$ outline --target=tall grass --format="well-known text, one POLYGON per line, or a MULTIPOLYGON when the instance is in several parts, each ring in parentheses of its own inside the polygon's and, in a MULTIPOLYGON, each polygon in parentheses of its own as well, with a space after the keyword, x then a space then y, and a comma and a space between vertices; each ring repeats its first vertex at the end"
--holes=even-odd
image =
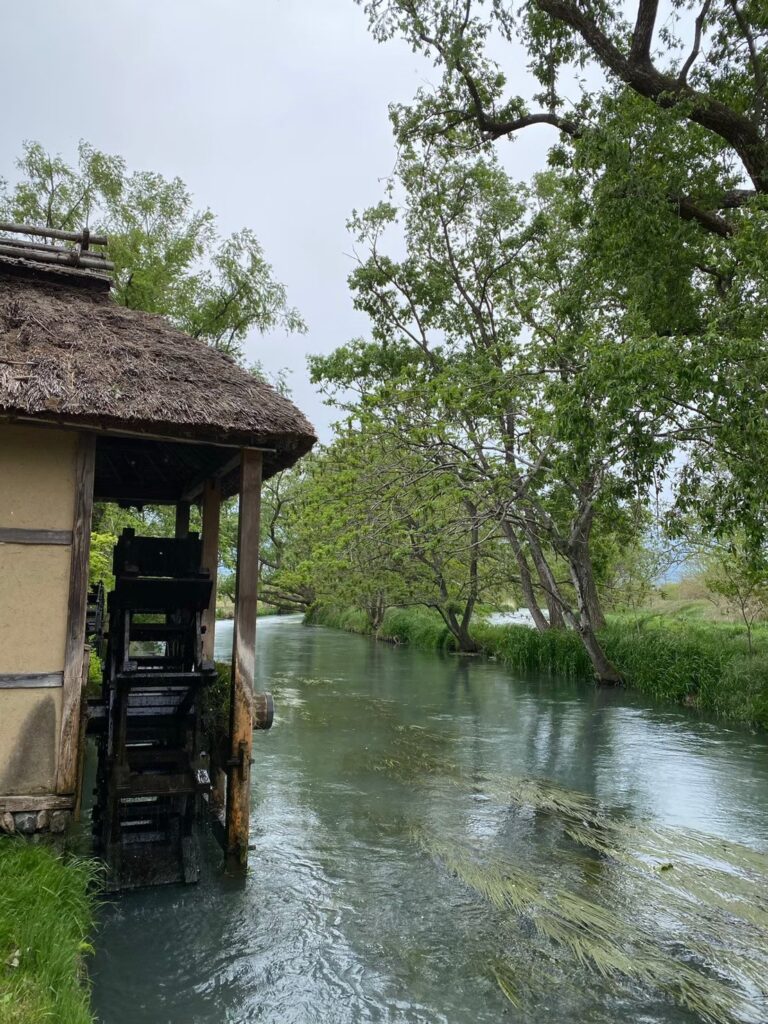
POLYGON ((0 843, 0 1021, 4 1024, 40 1024, 47 1021, 63 1024, 89 1024, 93 1021, 82 958, 92 951, 87 938, 93 924, 94 903, 89 893, 99 871, 96 862, 84 859, 64 859, 45 847, 17 838, 1 838, 0 843))
POLYGON ((454 641, 452 635, 438 614, 425 608, 392 609, 387 610, 378 633, 379 638, 393 643, 404 644, 427 650, 450 650, 454 648, 454 641))
MULTIPOLYGON (((600 635, 605 652, 620 671, 627 685, 656 699, 684 704, 759 728, 768 728, 768 629, 757 629, 753 635, 754 653, 749 653, 745 630, 737 625, 648 614, 637 616, 614 616, 600 635)), ((592 667, 576 632, 565 630, 539 631, 520 625, 492 625, 478 620, 471 629, 481 651, 516 671, 544 673, 592 681, 592 667)), ((452 638, 439 616, 425 608, 389 609, 377 634, 377 638, 431 650, 452 649, 452 638)), ((358 633, 373 633, 365 612, 354 609, 316 608, 311 621, 358 633)))

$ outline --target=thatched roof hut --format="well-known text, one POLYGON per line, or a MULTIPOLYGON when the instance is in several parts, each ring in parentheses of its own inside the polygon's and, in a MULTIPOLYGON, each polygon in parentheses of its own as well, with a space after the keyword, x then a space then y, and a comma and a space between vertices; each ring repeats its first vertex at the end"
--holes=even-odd
MULTIPOLYGON (((0 231, 25 237, 0 236, 0 691, 0 831, 57 830, 77 805, 83 738, 83 680, 87 677, 86 614, 93 501, 112 501, 131 506, 176 504, 175 538, 180 551, 188 542, 190 504, 201 505, 202 535, 199 571, 210 582, 192 621, 197 632, 184 649, 194 651, 195 670, 167 670, 179 686, 213 657, 221 498, 239 495, 238 555, 235 576, 234 643, 225 843, 228 855, 244 864, 248 847, 248 785, 254 713, 253 692, 262 479, 295 463, 315 443, 314 429, 293 403, 223 354, 180 331, 162 317, 118 306, 110 295, 109 259, 90 248, 107 243, 88 234, 0 224, 0 231), (72 247, 56 247, 51 239, 75 243, 72 247)), ((126 617, 123 668, 130 667, 131 617, 126 617)), ((187 608, 178 580, 169 581, 178 607, 187 608)), ((177 629, 173 610, 165 606, 165 628, 177 629)), ((117 809, 110 818, 117 833, 123 825, 117 809)), ((103 719, 113 724, 119 717, 110 710, 103 719)), ((128 687, 122 676, 115 693, 128 687)), ((195 702, 180 705, 188 714, 195 702)))
MULTIPOLYGON (((184 441, 216 446, 263 448, 265 477, 292 464, 312 447, 316 437, 312 426, 293 403, 224 354, 174 328, 164 317, 118 306, 108 294, 72 272, 46 267, 44 280, 26 273, 18 260, 0 257, 0 415, 22 422, 30 420, 95 429, 106 436, 163 439, 180 442, 162 466, 144 468, 148 489, 144 497, 166 500, 179 496, 168 471, 190 481, 192 452, 180 450, 184 441)), ((122 498, 117 478, 127 467, 111 466, 105 457, 97 465, 96 496, 122 498)), ((196 449, 202 472, 208 468, 202 449, 196 449)), ((114 454, 127 449, 124 441, 113 444, 114 454)), ((137 451, 129 445, 128 457, 137 451)))

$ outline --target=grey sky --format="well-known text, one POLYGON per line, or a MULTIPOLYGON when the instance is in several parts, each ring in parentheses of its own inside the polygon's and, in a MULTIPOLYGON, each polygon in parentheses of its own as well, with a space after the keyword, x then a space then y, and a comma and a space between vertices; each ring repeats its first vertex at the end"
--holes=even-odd
MULTIPOLYGON (((246 354, 272 370, 288 366, 295 399, 327 439, 332 415, 308 382, 305 354, 326 351, 367 330, 366 318, 354 312, 345 280, 351 268, 345 222, 353 208, 362 208, 382 198, 382 180, 393 170, 395 155, 387 114, 388 102, 409 100, 420 85, 437 79, 437 72, 400 42, 377 45, 368 34, 365 16, 353 0, 81 0, 29 0, 5 3, 1 10, 5 53, 0 72, 5 103, 0 175, 13 179, 13 163, 24 139, 34 139, 71 160, 81 138, 106 151, 124 156, 130 168, 181 176, 194 193, 196 204, 213 209, 223 234, 247 225, 256 231, 277 274, 310 327, 306 337, 288 338, 281 334, 249 338, 246 354)), ((538 167, 552 130, 544 128, 523 133, 506 155, 522 179, 538 167)), ((509 67, 514 90, 527 91, 509 67)), ((524 77, 522 52, 516 73, 524 77)))

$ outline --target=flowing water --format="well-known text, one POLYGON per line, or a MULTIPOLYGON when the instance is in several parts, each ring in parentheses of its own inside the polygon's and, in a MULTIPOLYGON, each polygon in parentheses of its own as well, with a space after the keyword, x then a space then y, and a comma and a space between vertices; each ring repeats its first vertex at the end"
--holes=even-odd
MULTIPOLYGON (((768 743, 765 739, 622 693, 556 679, 517 676, 492 662, 390 647, 365 638, 304 625, 293 617, 259 620, 258 683, 275 694, 277 718, 272 732, 255 735, 249 876, 243 881, 223 876, 213 840, 206 838, 204 879, 198 886, 160 888, 127 894, 103 908, 92 969, 95 1011, 101 1024, 162 1024, 407 1022, 573 1024, 685 1024, 706 1019, 768 1021, 768 743)), ((225 659, 231 646, 231 623, 218 625, 217 656, 225 659)))

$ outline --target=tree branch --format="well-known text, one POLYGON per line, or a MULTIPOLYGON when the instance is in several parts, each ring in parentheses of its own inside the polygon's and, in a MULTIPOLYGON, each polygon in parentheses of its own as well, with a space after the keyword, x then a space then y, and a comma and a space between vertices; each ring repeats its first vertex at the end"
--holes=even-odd
POLYGON ((705 0, 701 10, 695 21, 695 31, 692 49, 679 74, 678 81, 682 84, 686 84, 689 71, 700 52, 702 34, 704 21, 711 5, 711 0, 705 0))
MULTIPOLYGON (((650 62, 650 51, 658 8, 658 0, 640 0, 635 27, 633 33, 630 52, 630 60, 637 63, 650 62)), ((710 0, 705 0, 708 4, 710 0)))
POLYGON ((669 201, 675 206, 680 219, 691 221, 696 221, 708 231, 725 238, 733 236, 734 226, 724 218, 715 213, 701 208, 688 197, 684 196, 672 196, 669 201))
POLYGON ((598 60, 610 71, 640 95, 667 109, 672 108, 684 101, 688 106, 684 116, 722 138, 737 154, 758 191, 768 192, 768 143, 750 118, 709 95, 699 92, 677 78, 659 71, 649 58, 638 60, 624 54, 587 12, 571 0, 535 0, 539 9, 557 21, 567 25, 578 33, 598 60))

